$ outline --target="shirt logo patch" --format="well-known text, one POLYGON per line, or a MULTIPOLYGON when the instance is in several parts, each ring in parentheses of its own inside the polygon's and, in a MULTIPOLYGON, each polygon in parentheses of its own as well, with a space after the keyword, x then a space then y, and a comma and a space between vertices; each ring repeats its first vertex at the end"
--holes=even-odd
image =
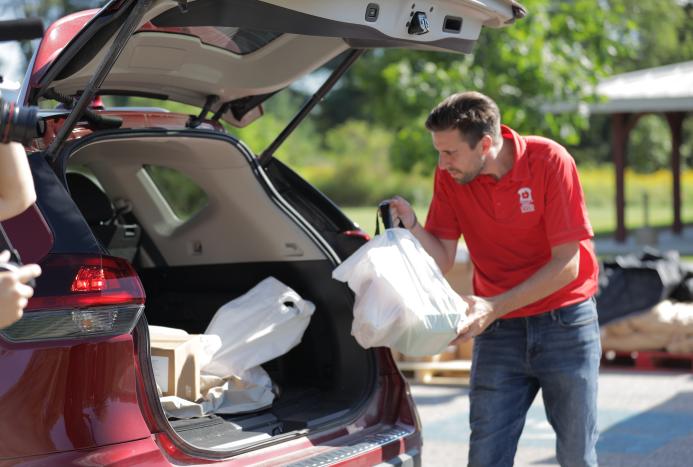
POLYGON ((533 200, 531 189, 527 187, 521 187, 518 191, 520 205, 520 209, 522 213, 529 213, 535 211, 535 206, 533 200))

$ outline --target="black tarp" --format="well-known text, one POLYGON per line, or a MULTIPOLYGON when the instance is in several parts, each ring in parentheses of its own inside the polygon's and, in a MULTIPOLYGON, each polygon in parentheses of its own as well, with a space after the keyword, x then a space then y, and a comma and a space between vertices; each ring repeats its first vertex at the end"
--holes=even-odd
POLYGON ((677 252, 662 253, 653 249, 645 249, 642 254, 617 256, 613 260, 601 262, 600 269, 599 290, 596 297, 600 326, 635 313, 647 311, 663 300, 668 299, 680 301, 693 301, 693 267, 681 262, 677 252))

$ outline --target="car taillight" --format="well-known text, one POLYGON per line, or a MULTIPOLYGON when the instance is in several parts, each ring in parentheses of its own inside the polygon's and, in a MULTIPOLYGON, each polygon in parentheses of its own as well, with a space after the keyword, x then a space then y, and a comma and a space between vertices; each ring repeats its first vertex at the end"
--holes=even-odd
POLYGON ((38 278, 34 296, 30 299, 22 319, 0 332, 7 339, 14 342, 111 336, 130 332, 136 323, 144 307, 145 293, 139 278, 129 262, 120 258, 101 256, 69 255, 50 255, 41 263, 43 274, 38 278))
POLYGON ((349 230, 342 232, 344 236, 353 237, 357 237, 362 239, 367 242, 367 241, 372 240, 371 239, 370 235, 362 230, 358 229, 359 230, 349 230))

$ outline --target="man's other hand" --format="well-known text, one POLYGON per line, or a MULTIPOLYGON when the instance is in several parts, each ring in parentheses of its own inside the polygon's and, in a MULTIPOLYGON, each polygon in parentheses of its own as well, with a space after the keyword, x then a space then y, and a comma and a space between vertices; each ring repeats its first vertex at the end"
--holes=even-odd
MULTIPOLYGON (((22 317, 23 311, 34 292, 33 288, 25 284, 30 280, 37 277, 41 274, 41 270, 39 266, 35 264, 20 266, 16 270, 0 272, 0 328, 7 327, 22 317)), ((0 255, 0 263, 6 263, 10 260, 10 255, 8 251, 3 251, 0 255)))
POLYGON ((466 319, 458 330, 458 335, 451 343, 451 345, 461 342, 465 342, 480 334, 491 324, 498 318, 497 314, 492 301, 482 297, 472 295, 466 296, 461 296, 469 306, 467 313, 466 319))

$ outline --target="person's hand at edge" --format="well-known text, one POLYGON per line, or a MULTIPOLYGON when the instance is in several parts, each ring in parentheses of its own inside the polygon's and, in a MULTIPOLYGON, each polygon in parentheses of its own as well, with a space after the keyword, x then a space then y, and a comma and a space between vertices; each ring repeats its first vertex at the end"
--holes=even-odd
MULTIPOLYGON (((41 268, 36 264, 29 264, 18 267, 15 271, 0 271, 0 329, 8 326, 12 324, 22 317, 23 311, 34 292, 33 288, 25 284, 30 280, 37 277, 41 274, 41 268)), ((3 251, 0 255, 0 263, 5 263, 10 259, 10 255, 8 251, 3 251)))

